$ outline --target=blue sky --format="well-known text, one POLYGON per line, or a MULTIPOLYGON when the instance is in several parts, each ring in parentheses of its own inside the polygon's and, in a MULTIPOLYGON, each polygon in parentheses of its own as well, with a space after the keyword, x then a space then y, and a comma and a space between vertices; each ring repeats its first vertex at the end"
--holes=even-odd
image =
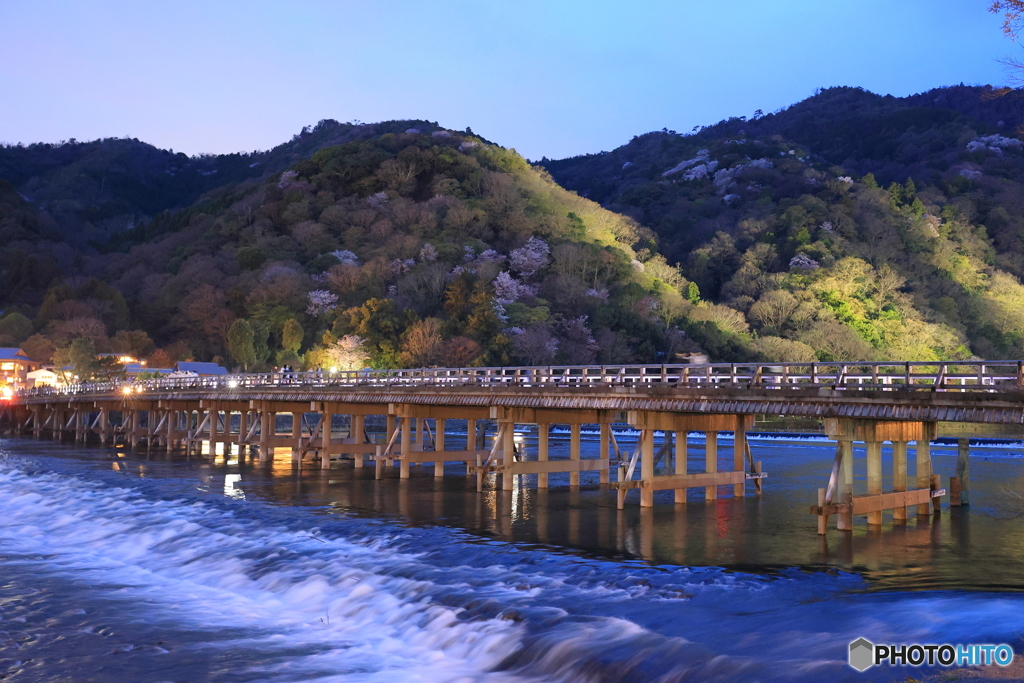
POLYGON ((1007 75, 996 59, 1020 49, 1001 37, 998 17, 985 11, 989 0, 794 0, 719 2, 672 1, 476 0, 427 2, 316 0, 279 1, 73 2, 0 0, 0 142, 24 142, 128 136, 191 154, 266 149, 287 140, 303 126, 325 118, 370 121, 404 118, 434 119, 447 128, 473 130, 534 160, 612 149, 637 134, 666 127, 681 132, 728 117, 778 109, 810 96, 818 86, 857 85, 883 94, 906 95, 941 85, 1003 83, 1007 75))

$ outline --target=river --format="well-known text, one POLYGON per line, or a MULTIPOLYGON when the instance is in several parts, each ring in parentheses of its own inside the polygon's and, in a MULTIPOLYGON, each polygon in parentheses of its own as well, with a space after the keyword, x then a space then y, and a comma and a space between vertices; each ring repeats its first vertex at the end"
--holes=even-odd
MULTIPOLYGON (((399 481, 396 470, 375 482, 373 468, 292 469, 287 452, 264 464, 253 458, 166 455, 14 438, 0 439, 0 675, 5 683, 75 681, 131 683, 270 681, 364 682, 581 681, 590 683, 712 681, 893 681, 939 674, 936 670, 874 668, 861 675, 846 665, 847 644, 861 636, 875 642, 1010 643, 1019 654, 1024 647, 1024 465, 1020 444, 991 444, 972 448, 971 508, 945 509, 938 518, 869 532, 861 517, 853 533, 818 537, 808 507, 831 468, 834 444, 816 438, 788 439, 752 438, 752 450, 769 474, 762 497, 733 498, 726 487, 714 503, 693 489, 686 505, 673 505, 671 492, 659 492, 654 509, 640 510, 633 491, 623 512, 588 472, 578 491, 554 474, 546 492, 529 487, 479 493, 457 463, 441 479, 433 479, 432 466, 414 467, 412 479, 399 481)), ((934 446, 934 468, 945 478, 955 469, 955 446, 934 446)), ((568 457, 567 434, 553 434, 551 458, 568 457)), ((694 434, 690 451, 694 471, 702 471, 702 442, 694 434)), ((597 451, 594 435, 586 435, 584 457, 597 451)), ((730 442, 723 441, 720 457, 731 464, 730 442)), ((529 452, 536 437, 520 435, 529 452)))

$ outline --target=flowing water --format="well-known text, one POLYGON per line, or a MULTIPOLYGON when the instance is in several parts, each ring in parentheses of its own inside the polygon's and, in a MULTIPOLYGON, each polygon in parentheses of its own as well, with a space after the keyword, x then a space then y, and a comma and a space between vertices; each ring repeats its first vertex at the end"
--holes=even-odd
MULTIPOLYGON (((401 482, 394 470, 375 482, 372 468, 293 471, 288 453, 264 463, 235 455, 213 459, 71 446, 27 439, 0 439, 0 680, 6 682, 79 681, 115 682, 328 681, 346 682, 583 681, 596 683, 658 681, 896 681, 930 672, 877 668, 860 675, 845 665, 847 643, 862 636, 876 642, 1009 642, 1019 654, 1024 642, 1024 503, 1024 462, 1019 444, 993 444, 972 449, 972 507, 945 511, 937 518, 869 532, 861 519, 854 533, 818 538, 808 507, 830 472, 834 445, 819 439, 754 438, 751 449, 769 474, 763 496, 734 499, 726 486, 714 503, 693 489, 686 505, 673 505, 671 491, 657 494, 655 509, 640 510, 632 491, 625 510, 586 473, 580 490, 568 490, 566 475, 551 475, 551 489, 538 491, 528 476, 511 492, 477 490, 460 465, 449 465, 444 479, 433 479, 431 466, 413 469, 413 478, 401 482)), ((934 448, 935 471, 947 477, 954 469, 956 447, 934 448)), ((703 470, 702 442, 691 439, 692 471, 703 470)), ((551 458, 567 457, 567 441, 555 433, 551 458)), ((722 467, 731 462, 730 442, 722 440, 722 467)), ((596 443, 588 438, 583 457, 596 454, 596 443)), ((520 437, 532 449, 534 435, 520 437)))

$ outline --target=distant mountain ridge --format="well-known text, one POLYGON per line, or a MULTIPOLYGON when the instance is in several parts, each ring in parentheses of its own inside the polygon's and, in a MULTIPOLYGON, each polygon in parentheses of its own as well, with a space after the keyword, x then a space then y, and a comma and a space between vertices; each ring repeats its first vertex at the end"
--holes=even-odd
POLYGON ((27 202, 53 219, 53 226, 65 240, 80 248, 104 242, 117 233, 148 221, 162 212, 185 208, 197 202, 204 194, 231 184, 279 173, 322 148, 413 128, 428 132, 440 129, 436 123, 414 120, 369 124, 345 123, 324 119, 315 126, 305 128, 291 140, 266 151, 192 156, 161 149, 137 139, 109 138, 86 142, 37 143, 26 145, 0 145, 0 179, 11 184, 27 202))

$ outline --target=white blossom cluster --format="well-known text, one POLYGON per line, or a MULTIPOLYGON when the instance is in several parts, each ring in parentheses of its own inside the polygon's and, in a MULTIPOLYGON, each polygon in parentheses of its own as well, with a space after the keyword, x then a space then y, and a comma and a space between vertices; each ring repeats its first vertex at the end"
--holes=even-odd
POLYGON ((790 268, 798 268, 806 270, 811 270, 819 268, 820 264, 816 261, 803 254, 798 254, 790 260, 789 265, 790 268))
POLYGON ((495 301, 502 306, 513 303, 521 298, 528 296, 535 296, 537 292, 536 288, 526 284, 516 279, 508 271, 503 271, 495 277, 493 283, 495 294, 495 301))
POLYGON ((719 162, 716 159, 705 164, 701 164, 686 171, 682 176, 682 180, 687 181, 697 180, 705 178, 717 168, 719 162))
POLYGON ((1021 140, 1009 138, 996 134, 987 136, 983 136, 967 144, 967 151, 972 152, 984 150, 994 153, 1001 156, 1004 149, 1021 149, 1024 145, 1021 140))
POLYGON ((367 203, 375 209, 382 210, 386 207, 389 201, 389 198, 386 192, 381 191, 367 198, 367 203))
POLYGON ((336 308, 338 296, 327 290, 313 290, 308 293, 308 301, 307 314, 313 316, 319 316, 327 312, 336 308))
POLYGON ((478 142, 470 141, 463 141, 458 148, 462 152, 466 152, 479 146, 478 142))
POLYGON ((545 241, 536 237, 532 237, 521 247, 510 252, 511 267, 524 278, 528 278, 548 264, 550 249, 545 241))
POLYGON ((731 205, 737 201, 741 198, 738 194, 731 193, 724 196, 723 198, 724 204, 731 205))
POLYGON ((984 174, 980 171, 965 168, 960 170, 959 175, 966 178, 970 180, 979 180, 984 174))
POLYGON ((298 173, 295 171, 289 170, 282 173, 278 186, 280 189, 284 189, 296 181, 298 177, 298 173))
POLYGON ((342 264, 349 265, 359 265, 359 260, 356 254, 348 250, 336 250, 329 253, 337 259, 342 264))
POLYGON ((432 262, 436 260, 438 256, 437 249, 430 243, 425 243, 420 252, 419 259, 422 262, 432 262))
POLYGON ((681 162, 674 167, 662 173, 662 177, 666 177, 679 172, 696 165, 706 163, 709 159, 709 151, 706 149, 700 149, 696 157, 681 162))
POLYGON ((852 177, 848 176, 841 176, 836 179, 839 181, 851 185, 853 184, 853 180, 852 177))
POLYGON ((609 297, 609 292, 607 288, 602 288, 598 289, 594 288, 587 289, 586 295, 603 301, 607 301, 609 297))

